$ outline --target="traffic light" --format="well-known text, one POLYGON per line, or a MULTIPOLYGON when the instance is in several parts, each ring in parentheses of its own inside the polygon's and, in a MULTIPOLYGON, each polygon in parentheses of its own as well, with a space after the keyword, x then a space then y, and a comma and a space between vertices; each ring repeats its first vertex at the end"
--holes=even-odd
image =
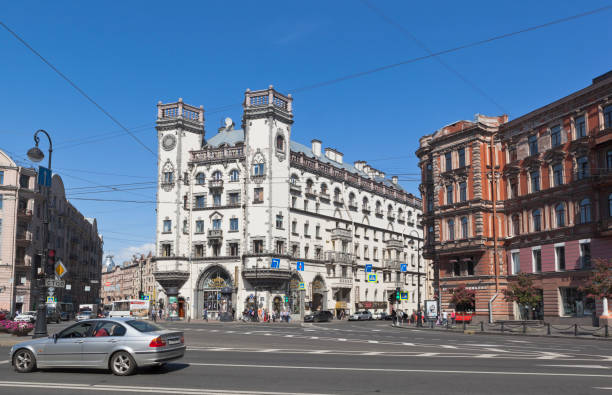
POLYGON ((388 300, 388 301, 390 304, 394 304, 396 299, 395 298, 395 294, 391 293, 389 293, 388 300))
POLYGON ((37 254, 35 256, 34 254, 33 268, 33 272, 34 276, 38 276, 40 274, 41 268, 41 264, 42 258, 41 260, 41 255, 37 254))
POLYGON ((144 293, 143 291, 139 291, 139 300, 144 300, 144 293))
POLYGON ((397 290, 396 291, 395 296, 397 301, 400 301, 401 297, 400 292, 401 291, 399 287, 395 289, 397 290))
POLYGON ((45 274, 51 276, 54 274, 55 265, 56 259, 56 251, 53 249, 49 250, 48 249, 47 260, 45 267, 45 274))

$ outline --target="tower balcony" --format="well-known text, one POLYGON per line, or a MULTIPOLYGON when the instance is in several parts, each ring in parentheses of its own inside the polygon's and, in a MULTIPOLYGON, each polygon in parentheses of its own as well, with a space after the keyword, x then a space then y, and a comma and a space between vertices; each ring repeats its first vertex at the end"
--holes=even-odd
POLYGON ((273 116, 289 124, 293 123, 292 102, 293 100, 291 94, 284 95, 276 91, 272 85, 265 90, 252 91, 248 88, 245 93, 245 99, 243 104, 245 119, 262 118, 273 116))
POLYGON ((256 287, 264 287, 281 288, 291 279, 292 273, 291 269, 287 268, 281 268, 277 269, 273 268, 249 267, 251 268, 243 268, 242 273, 243 278, 256 287))
POLYGON ((155 279, 164 289, 167 294, 173 295, 178 294, 178 291, 184 284, 190 276, 188 262, 174 260, 177 258, 164 258, 158 257, 156 260, 153 273, 155 279))
POLYGON ((219 189, 223 188, 223 180, 221 179, 212 179, 208 181, 209 188, 212 189, 219 189))
POLYGON ((383 263, 383 269, 388 270, 395 271, 399 271, 403 262, 399 260, 384 260, 383 263))

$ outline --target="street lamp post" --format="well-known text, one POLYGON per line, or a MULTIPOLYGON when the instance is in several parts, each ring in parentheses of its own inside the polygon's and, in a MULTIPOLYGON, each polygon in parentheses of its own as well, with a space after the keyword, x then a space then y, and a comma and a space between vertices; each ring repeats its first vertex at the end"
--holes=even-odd
MULTIPOLYGON (((417 245, 417 293, 417 326, 422 328, 422 322, 421 301, 421 276, 420 269, 421 257, 420 244, 421 240, 418 234, 415 230, 410 231, 411 236, 413 231, 416 235, 417 245)), ((414 245, 414 238, 410 242, 411 245, 414 245)))
MULTIPOLYGON (((38 284, 38 292, 37 315, 35 325, 35 330, 33 338, 48 337, 46 318, 46 310, 45 295, 47 290, 44 281, 46 273, 43 269, 43 275, 38 284)), ((49 194, 50 186, 44 186, 44 197, 43 242, 43 253, 41 263, 41 267, 45 268, 47 263, 49 250, 49 219, 50 215, 49 206, 49 194)), ((36 131, 33 137, 35 142, 35 146, 27 151, 28 158, 34 162, 40 162, 44 157, 44 153, 38 147, 40 139, 37 134, 42 133, 47 137, 49 142, 48 157, 48 171, 51 172, 52 146, 52 142, 49 134, 44 130, 41 129, 36 131)))

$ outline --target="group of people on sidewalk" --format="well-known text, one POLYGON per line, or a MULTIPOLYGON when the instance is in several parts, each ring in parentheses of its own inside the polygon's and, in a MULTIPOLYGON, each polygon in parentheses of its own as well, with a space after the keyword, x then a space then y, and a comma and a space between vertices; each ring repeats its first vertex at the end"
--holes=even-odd
POLYGON ((391 315, 392 321, 394 326, 400 326, 404 323, 409 324, 417 324, 419 321, 422 322, 425 320, 425 316, 422 311, 415 311, 409 316, 405 311, 392 309, 391 315))
POLYGON ((269 311, 264 308, 260 308, 256 310, 252 308, 248 308, 243 311, 242 316, 242 320, 246 322, 284 322, 289 323, 291 319, 289 311, 269 311))

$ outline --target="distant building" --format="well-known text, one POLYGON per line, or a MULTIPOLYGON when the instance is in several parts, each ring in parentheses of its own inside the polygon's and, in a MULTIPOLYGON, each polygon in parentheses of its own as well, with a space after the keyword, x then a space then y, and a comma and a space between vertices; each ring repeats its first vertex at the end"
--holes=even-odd
POLYGON ((581 289, 592 275, 592 260, 596 258, 610 259, 612 255, 612 71, 594 79, 591 85, 509 122, 505 117, 485 117, 478 115, 474 121, 459 121, 421 138, 421 145, 417 152, 420 160, 426 241, 425 256, 434 261, 438 277, 436 284, 441 294, 442 308, 450 308, 451 289, 464 285, 476 292, 475 312, 481 316, 489 314, 488 303, 493 299, 493 318, 530 318, 545 319, 550 322, 565 321, 590 323, 593 316, 602 312, 601 303, 585 294, 581 289), (542 303, 530 312, 504 301, 502 292, 518 273, 527 273, 542 296, 542 303), (497 245, 497 259, 493 254, 497 245))
POLYGON ((417 308, 419 294, 422 302, 430 297, 429 263, 418 255, 422 247, 421 200, 402 189, 397 177, 388 177, 363 161, 347 164, 341 152, 332 148, 323 149, 321 141, 314 139, 308 147, 296 142, 292 136, 293 119, 292 98, 270 88, 258 91, 246 91, 241 129, 236 129, 230 118, 215 134, 204 134, 204 110, 181 102, 158 105, 159 173, 157 221, 156 279, 164 288, 171 304, 175 302, 179 316, 200 317, 205 306, 213 318, 236 309, 239 315, 244 309, 260 307, 273 312, 288 311, 295 314, 321 309, 339 314, 368 309, 374 312, 390 311, 389 299, 399 289, 406 297, 394 306, 410 313, 417 308))
POLYGON ((115 265, 112 259, 112 257, 108 256, 102 272, 101 289, 100 297, 102 302, 101 303, 105 305, 111 304, 113 301, 129 299, 138 299, 140 291, 154 303, 158 294, 157 287, 153 274, 152 254, 149 252, 148 256, 142 255, 133 257, 132 261, 127 261, 120 265, 115 265))
MULTIPOLYGON (((37 301, 33 293, 36 289, 34 267, 43 251, 43 220, 42 197, 37 184, 37 173, 35 169, 19 166, 4 152, 0 150, 0 309, 19 311, 34 309, 37 301)), ((56 174, 52 178, 52 185, 50 195, 49 248, 55 250, 57 260, 61 260, 68 270, 62 279, 66 281, 66 289, 56 288, 54 295, 58 301, 77 305, 81 303, 97 303, 99 292, 103 242, 98 233, 96 220, 84 217, 79 211, 66 200, 63 182, 60 176, 56 174)))

